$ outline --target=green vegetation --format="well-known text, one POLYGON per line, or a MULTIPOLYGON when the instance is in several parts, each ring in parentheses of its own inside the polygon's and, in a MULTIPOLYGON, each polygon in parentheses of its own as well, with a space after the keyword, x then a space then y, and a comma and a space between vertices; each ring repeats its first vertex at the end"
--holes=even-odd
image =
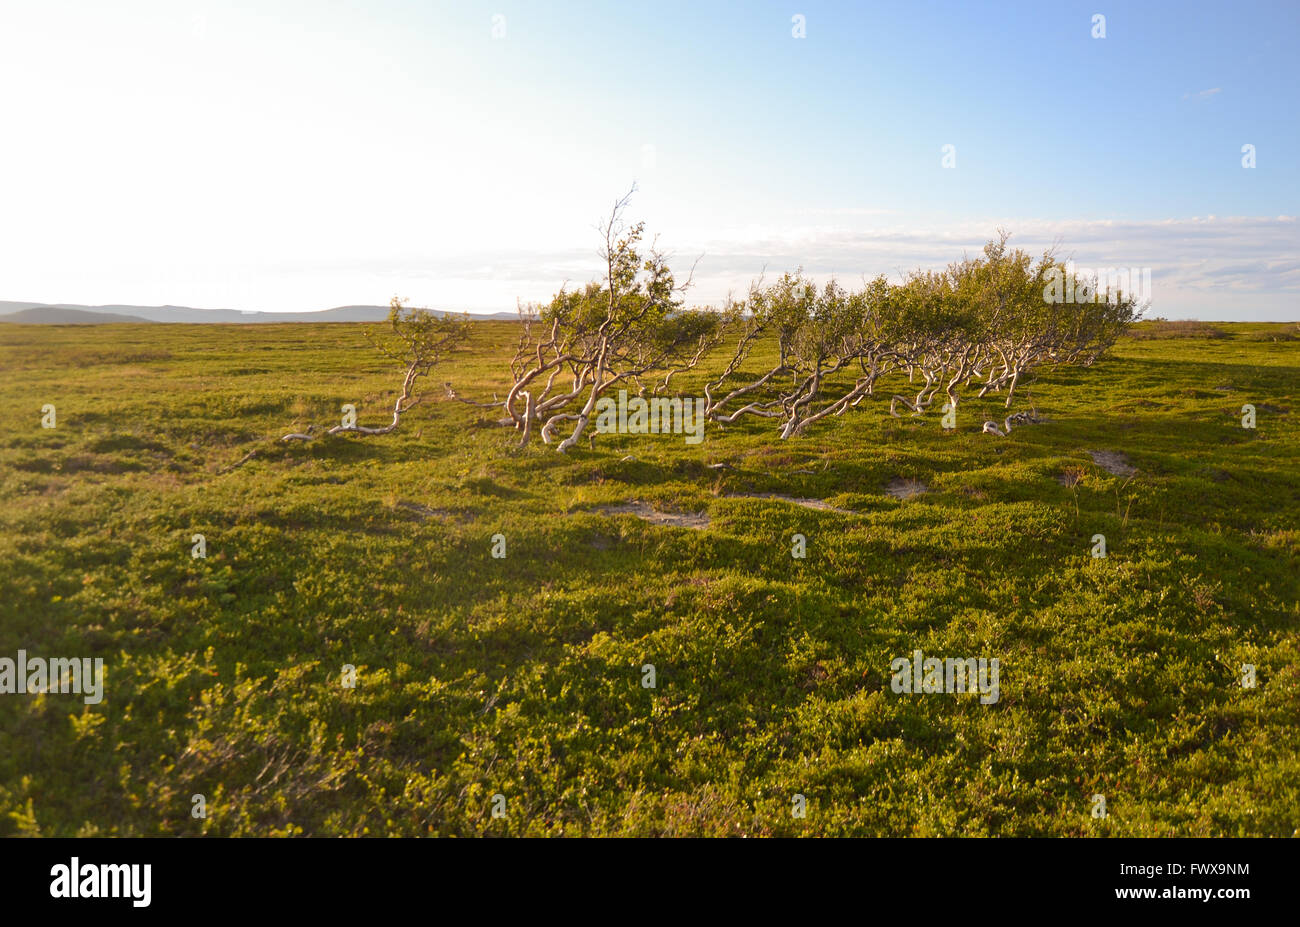
MULTIPOLYGON (((804 436, 778 441, 770 422, 747 417, 689 446, 679 436, 605 434, 562 455, 497 423, 502 414, 433 395, 384 437, 278 443, 286 430, 339 420, 342 403, 356 404, 360 424, 386 423, 401 391, 401 370, 369 348, 360 325, 2 327, 0 654, 105 658, 105 699, 91 706, 74 694, 0 695, 0 834, 1295 835, 1300 825, 1299 453, 1300 350, 1289 326, 1215 324, 1226 337, 1126 338, 1090 368, 1035 369, 1018 383, 1016 403, 1047 420, 998 437, 979 433, 983 419, 1002 420, 1004 396, 963 397, 956 432, 944 432, 937 416, 892 418, 879 400, 826 419, 804 436), (999 658, 1001 699, 985 707, 975 695, 900 695, 890 691, 890 661, 918 649, 935 656, 999 658), (600 510, 636 501, 663 512, 706 513, 707 528, 678 527, 600 510), (1122 453, 1138 473, 1117 477, 1095 464, 1091 450, 1122 453), (924 482, 929 492, 901 501, 884 491, 896 478, 924 482), (57 406, 57 428, 39 427, 43 404, 57 406), (1241 664, 1257 666, 1258 687, 1241 687, 1241 664), (206 796, 208 818, 191 817, 191 795, 206 796), (207 559, 191 558, 193 534, 206 535, 207 559), (794 533, 807 536, 806 559, 790 556, 794 533), (807 795, 807 818, 791 816, 793 794, 807 795), (1258 428, 1241 427, 1243 404, 1256 406, 1258 428), (339 684, 345 663, 359 671, 354 690, 339 684), (1096 793, 1106 795, 1107 818, 1089 816, 1096 793), (506 795, 507 817, 491 817, 493 794, 506 795), (1107 558, 1090 556, 1096 533, 1106 535, 1107 558), (655 665, 656 688, 642 688, 642 665, 655 665), (766 494, 827 502, 812 510, 766 494), (496 533, 506 536, 507 557, 490 556, 496 533)), ((482 321, 434 373, 468 396, 499 395, 520 326, 482 321)), ((731 357, 730 345, 671 384, 691 396, 731 357)), ((762 342, 745 362, 747 372, 772 368, 775 343, 762 342)), ((905 372, 881 377, 880 395, 906 391, 905 372)))
POLYGON ((943 272, 915 272, 895 286, 882 275, 852 293, 831 279, 821 290, 799 270, 767 286, 755 281, 745 302, 728 301, 723 310, 687 309, 663 254, 651 248, 646 258, 639 251, 644 224, 625 229, 621 217, 629 197, 617 202, 603 232, 604 283, 558 293, 548 306, 521 309, 521 333, 509 364, 505 398, 487 404, 451 394, 481 407, 500 407, 527 446, 535 426, 545 443, 551 443, 559 427, 572 429, 555 447, 562 454, 583 438, 599 404, 617 389, 663 399, 673 378, 700 369, 717 373, 702 383, 704 418, 723 426, 751 416, 777 421, 781 440, 804 434, 810 425, 857 407, 892 372, 905 370, 912 399, 895 394, 890 401, 891 416, 900 404, 920 416, 942 395, 945 412, 956 412, 962 388, 974 384, 980 397, 1005 390, 1005 408, 1011 408, 1019 382, 1037 368, 1094 364, 1141 313, 1136 299, 1110 283, 1076 274, 1047 251, 1035 265, 1028 252, 1007 249, 1008 232, 984 246, 982 257, 951 263, 943 272), (714 356, 723 342, 734 345, 725 364, 714 356))

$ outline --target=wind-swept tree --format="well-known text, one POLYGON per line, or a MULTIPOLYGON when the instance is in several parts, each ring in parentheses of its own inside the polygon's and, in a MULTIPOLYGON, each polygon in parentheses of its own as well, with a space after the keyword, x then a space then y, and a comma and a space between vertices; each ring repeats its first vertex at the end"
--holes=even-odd
POLYGON ((820 288, 800 272, 785 275, 767 288, 758 283, 752 287, 742 320, 732 327, 740 332, 729 364, 705 386, 707 418, 724 425, 750 414, 777 419, 782 439, 796 435, 826 416, 841 414, 871 393, 878 377, 889 370, 891 350, 883 335, 881 310, 887 287, 881 278, 860 292, 848 292, 833 279, 820 288), (744 371, 754 347, 764 336, 776 338, 777 356, 764 370, 744 371), (851 384, 845 377, 854 374, 851 384))
MULTIPOLYGON (((387 435, 397 429, 403 416, 423 400, 419 387, 419 380, 426 376, 467 338, 469 330, 468 315, 437 314, 423 308, 406 308, 400 299, 393 297, 386 321, 388 332, 377 335, 367 331, 366 336, 378 351, 404 368, 402 388, 393 406, 391 421, 385 425, 371 427, 354 424, 340 424, 323 431, 324 435, 354 434, 361 436, 387 435)), ((287 434, 280 440, 314 440, 320 430, 313 425, 306 431, 287 434)))
POLYGON ((976 375, 985 351, 983 338, 985 321, 979 305, 957 286, 948 272, 937 273, 916 271, 901 285, 894 288, 889 301, 892 311, 886 323, 900 364, 908 369, 909 383, 915 384, 919 377, 921 384, 913 398, 896 394, 891 398, 890 415, 898 416, 897 405, 904 405, 918 416, 926 411, 941 393, 947 398, 949 408, 956 409, 961 388, 976 375))
POLYGON ((954 262, 942 271, 914 271, 896 286, 879 277, 860 291, 848 293, 833 282, 820 289, 800 273, 784 276, 770 287, 755 283, 736 329, 739 333, 730 361, 705 387, 709 420, 724 426, 750 415, 778 419, 782 439, 800 434, 823 417, 842 414, 872 395, 880 378, 895 371, 906 371, 909 390, 891 396, 889 413, 900 418, 900 407, 922 416, 940 396, 955 411, 966 386, 979 382, 979 397, 1004 391, 1008 409, 1025 374, 1044 365, 1090 364, 1110 347, 1136 315, 1135 301, 1123 294, 1099 296, 1096 282, 1069 289, 1089 296, 1080 302, 1053 301, 1050 296, 1063 268, 1049 250, 1037 263, 1022 250, 1008 250, 1005 231, 976 257, 954 262), (754 369, 753 359, 775 344, 776 357, 754 369))
MULTIPOLYGON (((503 407, 506 423, 521 432, 520 447, 528 443, 535 430, 546 444, 557 442, 557 451, 566 452, 586 434, 600 398, 619 388, 657 395, 667 390, 674 375, 693 368, 718 342, 735 312, 685 309, 682 298, 692 281, 678 285, 662 252, 653 245, 643 248, 644 222, 627 227, 622 219, 632 191, 619 200, 602 226, 604 279, 576 290, 562 289, 546 306, 521 309, 522 333, 510 365, 511 384, 503 400, 490 403, 466 401, 481 407, 503 407)), ((460 398, 448 384, 452 397, 460 398)))
POLYGON ((1006 390, 1005 407, 1010 408, 1022 377, 1032 369, 1058 365, 1076 364, 1088 366, 1113 346, 1119 335, 1141 315, 1135 300, 1125 293, 1097 293, 1096 283, 1077 278, 1067 292, 1081 294, 1082 298, 1068 301, 1054 297, 1056 283, 1069 272, 1050 249, 1035 263, 1025 251, 1006 249, 1007 233, 1001 232, 999 238, 984 247, 985 259, 954 264, 948 271, 955 284, 983 309, 989 370, 979 395, 1006 390))

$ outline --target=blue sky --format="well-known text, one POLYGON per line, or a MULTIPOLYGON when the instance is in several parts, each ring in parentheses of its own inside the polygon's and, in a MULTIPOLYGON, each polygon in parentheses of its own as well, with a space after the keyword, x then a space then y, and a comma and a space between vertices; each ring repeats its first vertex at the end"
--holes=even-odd
POLYGON ((1300 127, 1299 3, 683 3, 183 2, 59 2, 0 5, 0 118, 9 131, 1 150, 0 299, 94 303, 175 303, 220 308, 289 310, 386 301, 395 294, 445 308, 508 309, 596 275, 594 222, 636 180, 633 210, 686 265, 701 253, 694 299, 711 303, 758 275, 798 267, 848 279, 946 263, 1007 227, 1014 243, 1038 252, 1055 241, 1082 266, 1152 267, 1154 313, 1171 317, 1300 319, 1300 127), (1256 168, 1242 168, 1242 145, 1255 145, 1256 168), (1105 16, 1105 38, 1092 37, 1096 13, 1105 16), (942 167, 944 145, 953 145, 955 168, 942 167), (803 16, 806 38, 793 37, 795 15, 803 16))

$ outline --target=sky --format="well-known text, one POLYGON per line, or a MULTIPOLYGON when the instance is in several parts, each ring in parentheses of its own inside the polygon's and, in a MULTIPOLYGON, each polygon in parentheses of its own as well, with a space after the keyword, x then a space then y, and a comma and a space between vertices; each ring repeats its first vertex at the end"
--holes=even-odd
POLYGON ((715 304, 760 276, 797 269, 847 282, 948 264, 1007 228, 1013 244, 1037 254, 1052 245, 1082 268, 1152 268, 1151 314, 1170 318, 1300 320, 1300 2, 951 2, 477 2, 281 0, 0 0, 0 300, 297 311, 407 299, 416 305, 481 312, 508 310, 600 276, 598 222, 635 182, 628 217, 644 220, 681 278, 696 264, 689 303, 715 304))

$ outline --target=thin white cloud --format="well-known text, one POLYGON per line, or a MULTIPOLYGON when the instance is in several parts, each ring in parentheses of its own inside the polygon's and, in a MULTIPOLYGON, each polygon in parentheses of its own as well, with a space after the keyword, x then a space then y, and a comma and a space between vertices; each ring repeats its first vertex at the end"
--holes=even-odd
MULTIPOLYGON (((1037 219, 994 218, 975 222, 847 228, 837 225, 700 230, 686 239, 675 239, 673 267, 682 275, 701 251, 691 301, 716 305, 729 293, 742 294, 765 268, 768 278, 799 267, 818 280, 835 276, 848 283, 882 274, 894 279, 915 268, 940 268, 966 254, 976 255, 1001 226, 1012 233, 1010 244, 1036 255, 1054 246, 1058 256, 1084 268, 1152 268, 1155 311, 1192 313, 1209 318, 1257 317, 1300 318, 1300 229, 1294 216, 1260 217, 1205 217, 1153 220, 1074 220, 1054 222, 1037 219)), ((544 300, 564 282, 577 283, 600 278, 600 266, 588 248, 561 251, 442 257, 409 271, 448 296, 509 290, 524 300, 544 300)), ((404 270, 391 265, 387 270, 400 278, 404 270)))
MULTIPOLYGON (((938 269, 966 254, 976 256, 1000 226, 1013 233, 1009 244, 1037 255, 1057 244, 1057 254, 1083 268, 1152 268, 1152 312, 1178 318, 1300 320, 1300 225, 1295 216, 1213 216, 1148 220, 1041 220, 1003 216, 963 222, 904 222, 893 216, 835 215, 822 222, 682 229, 661 239, 681 280, 701 253, 689 302, 718 305, 730 292, 740 297, 765 269, 768 279, 800 267, 820 281, 833 275, 850 285, 882 273, 894 280, 914 268, 938 269)), ((108 277, 90 268, 71 268, 61 276, 58 291, 17 286, 0 298, 89 303, 184 304, 215 308, 306 310, 338 305, 383 303, 391 295, 408 297, 417 305, 485 312, 513 310, 517 301, 546 302, 560 287, 600 279, 602 271, 593 236, 590 246, 538 249, 503 243, 489 250, 428 247, 390 258, 294 259, 202 263, 171 261, 157 265, 148 275, 108 277)), ((795 221, 816 217, 791 214, 795 221)))

